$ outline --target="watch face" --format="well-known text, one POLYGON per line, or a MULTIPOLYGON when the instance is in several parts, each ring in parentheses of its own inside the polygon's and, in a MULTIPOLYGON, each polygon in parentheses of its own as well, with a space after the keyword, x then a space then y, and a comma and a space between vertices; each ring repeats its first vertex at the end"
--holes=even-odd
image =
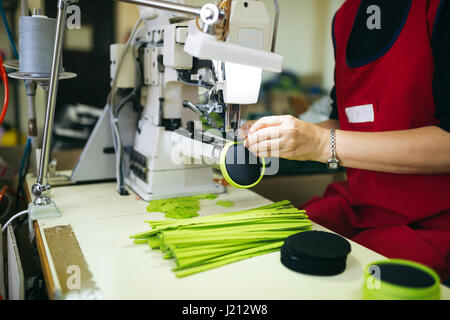
POLYGON ((329 161, 328 162, 328 169, 337 170, 339 167, 339 162, 335 160, 331 160, 329 161))

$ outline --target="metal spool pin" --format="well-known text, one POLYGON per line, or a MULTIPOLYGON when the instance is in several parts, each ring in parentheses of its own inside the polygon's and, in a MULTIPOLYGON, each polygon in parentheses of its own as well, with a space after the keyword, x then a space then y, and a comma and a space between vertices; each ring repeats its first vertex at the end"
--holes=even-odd
MULTIPOLYGON (((51 187, 47 182, 51 136, 52 135, 58 85, 59 80, 64 78, 64 74, 60 75, 59 70, 64 40, 64 34, 67 18, 67 9, 69 5, 76 2, 75 0, 58 0, 58 9, 56 31, 50 78, 45 78, 46 81, 49 81, 48 88, 48 97, 44 128, 43 142, 40 162, 37 182, 32 187, 32 192, 35 197, 34 201, 34 205, 48 205, 51 203, 50 196, 50 191, 51 187)), ((45 80, 41 78, 43 82, 45 80)))
MULTIPOLYGON (((7 74, 11 78, 25 81, 27 90, 27 94, 31 103, 32 110, 29 110, 29 136, 35 138, 37 134, 35 112, 34 107, 35 91, 36 85, 40 85, 47 93, 48 101, 46 111, 46 115, 43 140, 44 140, 40 163, 38 183, 32 186, 32 193, 36 196, 34 204, 47 204, 51 202, 48 193, 50 186, 46 183, 46 175, 50 140, 52 131, 54 111, 56 101, 57 85, 59 80, 71 79, 77 76, 75 73, 65 72, 60 68, 54 68, 61 65, 62 44, 64 35, 64 28, 66 24, 66 13, 68 5, 76 1, 60 0, 58 4, 58 16, 56 29, 55 44, 53 49, 52 68, 50 73, 36 74, 25 72, 20 72, 20 60, 10 60, 5 63, 5 67, 17 71, 7 74)), ((42 9, 34 9, 34 16, 42 16, 42 9)))

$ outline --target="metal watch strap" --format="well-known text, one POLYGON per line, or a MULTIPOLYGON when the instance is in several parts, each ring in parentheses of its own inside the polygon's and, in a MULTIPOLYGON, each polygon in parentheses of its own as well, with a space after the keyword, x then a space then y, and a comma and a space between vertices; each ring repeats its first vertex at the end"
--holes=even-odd
POLYGON ((336 152, 336 132, 334 128, 333 127, 330 131, 330 139, 331 145, 330 154, 330 158, 329 158, 327 163, 328 167, 328 169, 336 170, 339 169, 339 160, 337 159, 336 152))

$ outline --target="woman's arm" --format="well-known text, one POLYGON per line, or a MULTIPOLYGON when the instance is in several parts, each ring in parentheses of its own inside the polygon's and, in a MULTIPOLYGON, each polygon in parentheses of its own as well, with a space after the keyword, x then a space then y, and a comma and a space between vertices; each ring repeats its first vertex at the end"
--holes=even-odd
POLYGON ((329 119, 331 120, 329 120, 315 124, 323 128, 328 129, 334 128, 335 129, 340 129, 340 124, 338 120, 329 119))
MULTIPOLYGON (((353 132, 340 130, 336 130, 336 145, 337 155, 342 166, 367 170, 403 174, 435 174, 450 173, 450 134, 438 127, 430 126, 421 128, 401 131, 385 132, 353 132)), ((290 116, 279 116, 277 117, 268 117, 258 120, 250 129, 246 141, 246 145, 251 151, 259 156, 276 156, 294 160, 327 162, 330 152, 330 132, 328 128, 334 122, 328 122, 317 125, 307 123, 290 116)))

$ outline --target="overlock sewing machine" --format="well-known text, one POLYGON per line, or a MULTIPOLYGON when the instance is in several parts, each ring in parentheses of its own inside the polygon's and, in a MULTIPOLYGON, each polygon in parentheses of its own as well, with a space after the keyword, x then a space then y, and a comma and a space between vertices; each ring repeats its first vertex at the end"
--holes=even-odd
MULTIPOLYGON (((282 72, 282 57, 274 53, 279 17, 278 1, 274 0, 275 16, 272 35, 270 17, 263 2, 255 0, 218 0, 200 7, 185 5, 184 1, 118 0, 137 5, 141 15, 127 43, 111 45, 111 90, 106 107, 72 173, 71 180, 75 182, 106 180, 116 178, 118 193, 127 194, 126 184, 144 200, 182 196, 205 193, 219 193, 224 191, 223 186, 213 181, 212 167, 220 168, 224 177, 234 186, 244 188, 252 187, 261 180, 267 163, 265 159, 258 159, 242 146, 238 137, 241 120, 241 105, 257 103, 263 71, 282 72)), ((61 214, 50 196, 51 187, 48 181, 49 156, 58 84, 65 76, 61 71, 64 36, 68 7, 77 0, 58 0, 58 15, 56 19, 55 38, 50 73, 43 78, 48 95, 43 138, 37 181, 31 189, 35 199, 29 206, 30 221, 61 214)))
MULTIPOLYGON (((105 118, 112 116, 112 134, 125 132, 123 137, 115 136, 117 190, 125 194, 124 184, 128 185, 144 200, 184 196, 195 194, 223 192, 223 186, 213 182, 212 167, 220 168, 226 179, 234 186, 247 188, 257 184, 264 173, 265 160, 254 157, 239 144, 238 136, 241 120, 241 105, 257 103, 263 69, 277 72, 281 71, 282 57, 272 52, 275 42, 277 23, 272 37, 270 17, 263 1, 223 0, 203 6, 196 11, 193 20, 190 12, 186 14, 184 5, 164 3, 182 14, 174 13, 170 10, 151 9, 147 7, 139 7, 144 25, 136 31, 128 46, 115 44, 111 46, 111 74, 114 87, 130 91, 135 105, 144 107, 128 127, 121 128, 117 123, 126 122, 135 118, 131 113, 121 118, 115 113, 127 104, 126 97, 109 106, 113 111, 105 114, 105 118)), ((89 180, 102 170, 95 167, 89 169, 85 175, 89 180)), ((139 4, 162 3, 158 1, 125 1, 139 4)), ((84 180, 77 178, 78 172, 76 167, 72 180, 84 180)), ((92 160, 98 156, 88 157, 89 166, 93 165, 92 160)), ((96 145, 90 141, 86 150, 96 145)))

